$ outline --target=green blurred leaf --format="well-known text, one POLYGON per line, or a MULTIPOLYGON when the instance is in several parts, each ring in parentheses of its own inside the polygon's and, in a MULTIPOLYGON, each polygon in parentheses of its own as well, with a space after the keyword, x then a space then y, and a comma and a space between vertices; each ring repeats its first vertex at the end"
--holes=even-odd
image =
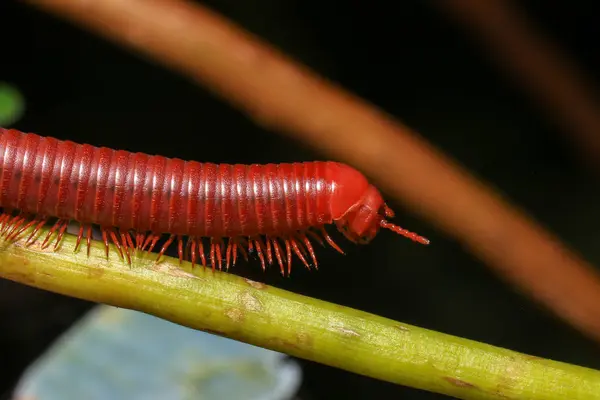
POLYGON ((0 82, 0 126, 8 126, 16 122, 23 114, 25 107, 25 101, 20 91, 15 87, 5 82, 0 82))

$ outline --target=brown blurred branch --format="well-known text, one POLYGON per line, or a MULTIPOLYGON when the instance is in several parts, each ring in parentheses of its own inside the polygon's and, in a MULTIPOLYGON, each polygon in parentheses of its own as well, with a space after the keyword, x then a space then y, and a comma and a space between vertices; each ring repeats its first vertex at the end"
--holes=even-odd
POLYGON ((591 337, 600 340, 600 280, 591 267, 560 244, 558 240, 434 148, 409 129, 382 112, 289 59, 252 35, 207 9, 188 2, 175 0, 26 0, 31 3, 143 53, 196 80, 244 111, 258 123, 307 143, 332 157, 354 165, 373 178, 384 189, 464 243, 470 250, 504 276, 591 337))
MULTIPOLYGON (((600 171, 600 106, 594 86, 580 70, 548 40, 538 33, 531 23, 518 9, 518 5, 506 0, 445 0, 433 3, 445 12, 462 23, 474 33, 500 65, 528 90, 530 94, 564 130, 570 137, 586 160, 596 171, 600 171)), ((564 3, 565 7, 573 7, 564 3)))

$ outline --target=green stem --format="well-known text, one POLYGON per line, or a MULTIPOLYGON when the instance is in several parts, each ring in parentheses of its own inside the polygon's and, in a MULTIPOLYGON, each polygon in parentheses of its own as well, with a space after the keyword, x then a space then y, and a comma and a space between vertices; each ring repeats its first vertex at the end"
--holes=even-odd
POLYGON ((93 242, 90 257, 83 247, 74 254, 75 238, 66 234, 59 251, 41 250, 38 243, 26 248, 21 240, 11 244, 0 240, 0 277, 31 286, 87 300, 145 312, 188 327, 209 332, 374 378, 465 399, 527 399, 531 400, 600 399, 600 371, 525 355, 508 350, 408 325, 349 308, 292 293, 233 275, 196 267, 193 272, 189 263, 167 257, 155 265, 155 257, 136 255, 131 266, 120 261, 115 249, 111 247, 110 259, 106 259, 102 243, 93 242))

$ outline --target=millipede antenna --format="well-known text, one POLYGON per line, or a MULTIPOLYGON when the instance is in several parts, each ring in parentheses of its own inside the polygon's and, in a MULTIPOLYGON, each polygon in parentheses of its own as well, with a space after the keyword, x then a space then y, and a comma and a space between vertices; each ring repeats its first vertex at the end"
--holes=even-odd
MULTIPOLYGON (((386 220, 382 219, 380 222, 380 226, 383 228, 388 229, 394 232, 412 240, 419 243, 426 245, 430 244, 430 240, 413 232, 409 231, 386 220)), ((392 209, 385 205, 384 206, 384 210, 386 218, 394 218, 395 214, 392 209)))

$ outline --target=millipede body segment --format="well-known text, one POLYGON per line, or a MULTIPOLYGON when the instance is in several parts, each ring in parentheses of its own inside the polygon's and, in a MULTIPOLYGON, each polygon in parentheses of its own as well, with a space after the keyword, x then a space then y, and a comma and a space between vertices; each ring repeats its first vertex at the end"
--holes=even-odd
POLYGON ((378 190, 367 182, 363 175, 349 166, 335 162, 314 162, 256 165, 240 165, 201 163, 87 145, 0 128, 0 235, 14 241, 33 227, 26 240, 28 245, 38 240, 40 230, 52 217, 57 219, 44 239, 41 247, 48 247, 54 234, 57 248, 70 220, 80 224, 76 250, 85 236, 89 253, 92 225, 100 226, 108 257, 108 244, 113 241, 122 257, 130 262, 133 250, 152 251, 162 235, 169 234, 168 239, 159 251, 158 259, 174 241, 177 245, 180 261, 184 257, 207 266, 207 256, 212 268, 234 265, 240 254, 248 259, 248 252, 256 252, 264 269, 267 264, 278 263, 282 274, 290 273, 294 253, 307 268, 318 266, 311 239, 324 245, 324 241, 343 253, 325 230, 326 225, 334 224, 350 240, 356 243, 368 243, 382 227, 424 244, 429 240, 386 221, 394 215, 384 202, 378 190))

